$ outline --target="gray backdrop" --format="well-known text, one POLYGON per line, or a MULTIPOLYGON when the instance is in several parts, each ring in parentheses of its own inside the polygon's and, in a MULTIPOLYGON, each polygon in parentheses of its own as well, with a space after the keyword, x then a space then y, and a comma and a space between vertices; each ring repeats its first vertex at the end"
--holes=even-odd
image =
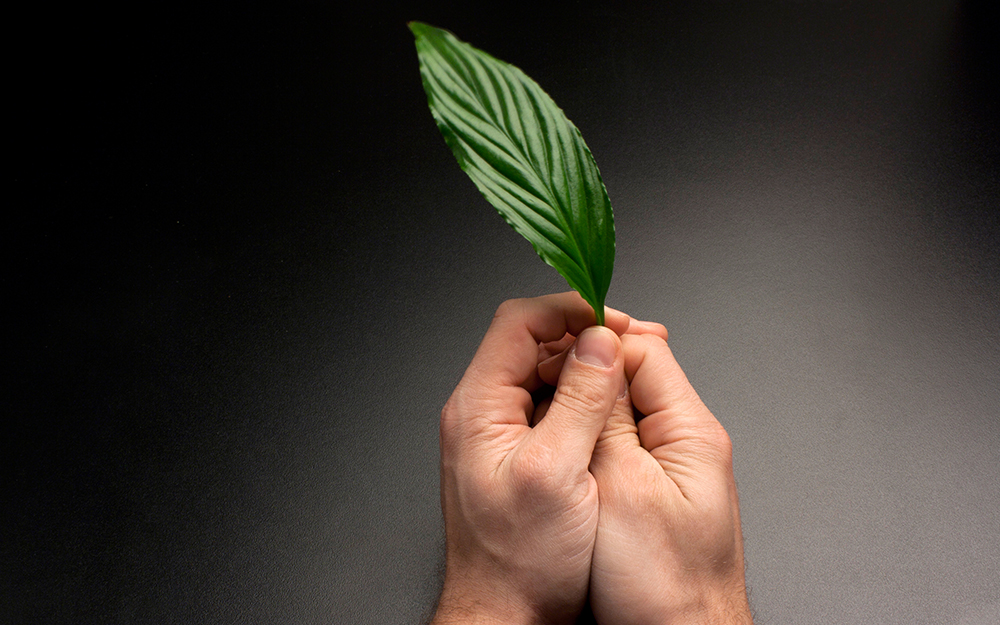
POLYGON ((14 80, 14 211, 28 223, 5 232, 8 353, 2 405, 14 424, 4 437, 0 622, 15 623, 415 623, 428 616, 439 590, 443 532, 438 500, 437 417, 501 300, 567 289, 479 195, 446 148, 426 107, 407 19, 428 21, 526 70, 580 127, 600 167, 616 213, 618 257, 608 305, 668 326, 675 355, 734 441, 752 603, 759 623, 1000 624, 1000 166, 994 17, 984 2, 770 3, 667 3, 654 9, 568 2, 563 12, 513 4, 456 8, 372 4, 355 11, 321 4, 225 10, 202 7, 143 8, 144 14, 85 11, 25 21, 14 80))

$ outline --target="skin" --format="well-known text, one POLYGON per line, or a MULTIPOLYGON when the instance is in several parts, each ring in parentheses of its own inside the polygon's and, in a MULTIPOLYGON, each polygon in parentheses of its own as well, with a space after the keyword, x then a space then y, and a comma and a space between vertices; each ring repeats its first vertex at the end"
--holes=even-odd
POLYGON ((743 549, 737 492, 732 469, 732 447, 727 433, 694 391, 663 338, 647 335, 622 337, 626 375, 630 383, 627 396, 619 400, 597 442, 590 466, 600 492, 600 517, 591 570, 591 603, 597 622, 624 624, 681 623, 752 623, 745 587, 743 549))
POLYGON ((606 327, 594 327, 594 311, 574 292, 503 303, 467 371, 441 413, 441 488, 447 543, 445 583, 433 623, 572 623, 589 600, 599 623, 748 622, 733 619, 746 608, 738 511, 727 436, 688 384, 666 346, 667 332, 660 324, 637 321, 614 309, 606 309, 606 327), (636 424, 632 403, 645 417, 636 424))

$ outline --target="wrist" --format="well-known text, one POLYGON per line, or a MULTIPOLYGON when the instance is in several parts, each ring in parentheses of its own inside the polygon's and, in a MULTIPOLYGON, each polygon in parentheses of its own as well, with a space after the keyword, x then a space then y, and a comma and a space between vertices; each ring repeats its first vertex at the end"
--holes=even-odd
POLYGON ((511 594, 496 587, 491 588, 466 580, 456 583, 446 577, 444 587, 432 620, 430 625, 535 625, 542 622, 524 601, 520 601, 511 594))
MULTIPOLYGON (((592 603, 597 623, 601 625, 612 625, 626 623, 633 625, 754 625, 745 586, 724 588, 693 588, 689 586, 661 587, 660 591, 643 597, 631 596, 628 602, 599 600, 600 604, 592 603)), ((592 593, 591 602, 595 599, 592 593)))
POLYGON ((663 622, 663 625, 754 625, 745 586, 719 594, 703 596, 674 611, 672 616, 663 622))

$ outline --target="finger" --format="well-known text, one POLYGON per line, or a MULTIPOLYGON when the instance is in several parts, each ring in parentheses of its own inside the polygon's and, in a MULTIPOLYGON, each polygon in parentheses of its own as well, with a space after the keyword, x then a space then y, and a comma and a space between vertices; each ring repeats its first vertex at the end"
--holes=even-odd
MULTIPOLYGON (((510 425, 527 427, 534 414, 531 393, 543 385, 536 374, 540 345, 563 340, 567 335, 574 336, 596 321, 593 310, 577 293, 571 292, 537 298, 506 301, 498 308, 492 323, 467 370, 442 413, 441 430, 443 436, 453 436, 452 432, 478 432, 485 435, 490 425, 510 425)), ((620 332, 627 330, 627 316, 611 314, 620 332)))
MULTIPOLYGON (((545 384, 555 386, 569 348, 574 340, 572 335, 567 335, 563 340, 545 344, 540 351, 540 361, 538 367, 538 380, 545 384)), ((632 335, 651 334, 667 340, 668 331, 662 324, 639 320, 629 317, 626 333, 632 335)), ((619 313, 607 307, 608 313, 612 312, 619 313)))
POLYGON ((625 394, 618 398, 611 414, 595 445, 589 468, 597 483, 600 493, 602 519, 614 517, 634 519, 636 514, 645 516, 649 514, 650 509, 644 509, 642 501, 661 501, 658 488, 669 483, 659 462, 640 444, 636 419, 630 392, 627 386, 625 394))
POLYGON ((626 449, 640 449, 637 426, 628 385, 623 372, 622 387, 611 414, 608 419, 596 442, 594 456, 596 460, 598 456, 608 456, 626 449))
POLYGON ((554 356, 564 353, 575 341, 576 337, 567 333, 564 337, 556 341, 539 344, 539 363, 543 362, 554 356))
POLYGON ((558 341, 542 344, 539 348, 539 363, 536 377, 531 381, 538 386, 528 389, 533 392, 543 385, 556 386, 558 379, 558 375, 569 349, 577 338, 568 333, 564 338, 558 341))
POLYGON ((522 385, 537 373, 538 344, 560 340, 568 333, 577 335, 585 328, 597 322, 592 309, 577 293, 573 292, 528 299, 510 300, 499 306, 492 323, 468 370, 476 375, 476 379, 489 387, 522 385))
POLYGON ((728 461, 730 451, 728 439, 722 426, 707 408, 696 393, 665 342, 658 337, 649 335, 637 336, 626 335, 623 339, 626 375, 630 380, 630 390, 633 404, 638 411, 645 415, 637 424, 640 443, 663 464, 673 462, 676 468, 682 466, 689 468, 706 463, 715 465, 728 461))
POLYGON ((567 349, 539 363, 538 368, 538 378, 543 382, 551 386, 557 386, 558 380, 566 359, 569 353, 569 347, 567 349))
POLYGON ((626 334, 634 335, 651 334, 659 337, 666 341, 668 338, 668 332, 665 326, 659 323, 639 320, 630 317, 630 322, 626 334))
POLYGON ((605 326, 613 330, 619 337, 627 332, 632 320, 630 316, 625 313, 609 307, 605 306, 605 326))
POLYGON ((589 464, 595 443, 613 409, 623 387, 623 355, 619 337, 607 328, 596 327, 584 330, 567 356, 551 403, 544 417, 532 431, 533 443, 553 451, 558 464, 569 470, 585 470, 589 464))

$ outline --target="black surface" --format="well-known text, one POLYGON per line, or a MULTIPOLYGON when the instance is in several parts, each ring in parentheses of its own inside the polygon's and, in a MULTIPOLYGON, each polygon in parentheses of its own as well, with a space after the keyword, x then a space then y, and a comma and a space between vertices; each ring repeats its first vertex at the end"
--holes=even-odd
POLYGON ((22 16, 8 90, 12 106, 11 218, 4 230, 4 290, 8 311, 4 411, 0 620, 11 623, 395 623, 420 621, 437 593, 442 532, 437 489, 437 415, 501 300, 566 289, 478 195, 447 150, 428 113, 406 19, 427 20, 520 67, 540 83, 580 127, 601 168, 616 214, 618 257, 609 304, 667 325, 681 365, 734 439, 754 608, 760 623, 1000 623, 1000 168, 994 11, 984 3, 785 3, 734 6, 696 3, 642 8, 573 3, 563 12, 516 6, 441 8, 373 4, 360 12, 319 4, 233 10, 164 6, 128 12, 84 8, 22 16))

